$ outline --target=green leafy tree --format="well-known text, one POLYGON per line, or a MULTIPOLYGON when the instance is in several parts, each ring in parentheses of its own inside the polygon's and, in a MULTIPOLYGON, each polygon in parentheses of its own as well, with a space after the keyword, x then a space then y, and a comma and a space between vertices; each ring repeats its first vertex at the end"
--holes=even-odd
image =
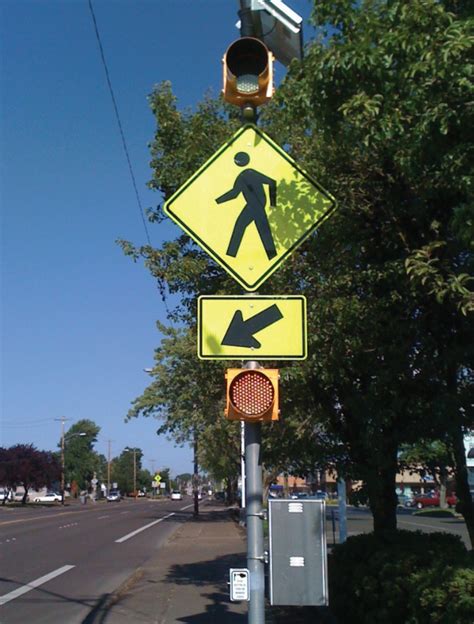
POLYGON ((142 463, 143 453, 141 449, 137 448, 130 448, 129 450, 125 450, 117 457, 113 459, 112 464, 111 477, 113 482, 117 482, 118 488, 123 494, 126 494, 134 491, 134 460, 135 462, 137 489, 139 486, 141 473, 146 471, 142 471, 142 463))
POLYGON ((230 488, 235 491, 238 472, 238 450, 234 447, 236 425, 223 420, 223 369, 221 364, 204 364, 197 359, 195 353, 195 332, 184 329, 169 328, 159 325, 165 336, 160 346, 155 352, 155 364, 152 374, 155 380, 145 391, 143 395, 135 400, 127 418, 143 415, 155 417, 161 421, 157 434, 168 434, 179 444, 192 444, 196 435, 198 442, 198 455, 200 465, 211 471, 228 471, 221 477, 227 479, 230 488), (234 432, 229 437, 229 431, 234 432))
POLYGON ((447 485, 450 474, 452 472, 453 456, 448 447, 443 441, 437 440, 426 441, 422 439, 415 444, 402 446, 401 452, 399 458, 402 465, 412 472, 417 472, 423 479, 427 475, 431 475, 440 491, 440 507, 447 507, 446 496, 447 485))
POLYGON ((96 474, 103 473, 104 469, 103 461, 94 449, 95 444, 101 428, 95 423, 88 419, 81 419, 72 425, 65 434, 65 482, 68 483, 76 482, 81 490, 89 487, 92 477, 96 474), (82 433, 87 434, 82 437, 82 433))
POLYGON ((464 429, 472 423, 472 322, 465 317, 469 311, 472 239, 465 235, 473 216, 471 177, 472 150, 466 129, 472 124, 472 113, 468 55, 473 42, 471 21, 464 16, 464 4, 423 0, 412 2, 317 2, 312 17, 321 37, 308 50, 304 65, 293 66, 269 113, 269 127, 340 201, 335 218, 309 243, 304 272, 312 290, 311 314, 322 330, 313 336, 312 387, 325 421, 341 437, 367 486, 376 530, 396 526, 394 482, 399 444, 430 433, 434 439, 448 426, 454 450, 459 494, 465 501, 465 517, 474 538, 472 508, 468 496, 464 453, 460 451, 464 429), (443 278, 438 289, 435 280, 427 280, 412 263, 427 246, 441 255, 437 265, 443 278))
POLYGON ((166 467, 165 467, 163 468, 162 468, 158 471, 161 477, 161 480, 160 484, 165 482, 166 488, 158 488, 158 492, 161 493, 167 493, 165 492, 171 490, 171 482, 170 469, 166 467))
POLYGON ((145 492, 149 492, 152 488, 151 484, 152 482, 153 476, 149 470, 143 468, 138 471, 137 478, 137 489, 145 492))
MULTIPOLYGON (((261 126, 338 199, 338 210, 262 288, 260 293, 304 293, 308 298, 310 356, 304 364, 285 364, 282 382, 282 421, 265 429, 265 461, 269 472, 285 465, 302 472, 334 460, 340 471, 365 480, 376 532, 396 526, 395 474, 398 468, 398 451, 402 444, 448 436, 457 480, 456 489, 470 533, 474 540, 474 514, 467 484, 463 432, 473 425, 473 350, 471 310, 472 240, 472 145, 469 138, 472 116, 469 50, 473 42, 472 21, 467 15, 467 3, 426 0, 379 2, 374 1, 322 0, 314 4, 313 21, 318 36, 307 48, 305 62, 294 62, 276 95, 261 115, 261 126), (329 440, 329 453, 317 454, 318 440, 329 440)), ((161 328, 166 337, 156 353, 155 382, 134 403, 130 415, 152 415, 162 419, 162 428, 178 440, 189 440, 195 428, 213 426, 222 412, 224 364, 198 363, 194 355, 197 294, 235 294, 239 289, 185 234, 157 249, 122 242, 123 250, 137 260, 142 257, 163 293, 178 293, 182 299, 169 318, 181 329, 161 328)), ((158 124, 152 147, 153 176, 150 186, 167 198, 232 135, 240 122, 221 102, 206 98, 195 112, 179 112, 169 83, 157 87, 149 100, 158 124)), ((158 210, 149 212, 152 222, 163 218, 158 210)))

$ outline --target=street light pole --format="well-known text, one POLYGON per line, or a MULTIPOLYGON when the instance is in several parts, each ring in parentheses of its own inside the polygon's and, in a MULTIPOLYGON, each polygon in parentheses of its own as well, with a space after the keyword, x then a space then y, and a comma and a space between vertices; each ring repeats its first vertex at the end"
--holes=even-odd
POLYGON ((62 416, 61 423, 61 505, 65 506, 64 505, 64 501, 65 479, 65 444, 64 423, 65 419, 62 416))
POLYGON ((111 444, 112 440, 108 439, 108 449, 107 470, 107 495, 108 495, 110 491, 111 475, 111 444))

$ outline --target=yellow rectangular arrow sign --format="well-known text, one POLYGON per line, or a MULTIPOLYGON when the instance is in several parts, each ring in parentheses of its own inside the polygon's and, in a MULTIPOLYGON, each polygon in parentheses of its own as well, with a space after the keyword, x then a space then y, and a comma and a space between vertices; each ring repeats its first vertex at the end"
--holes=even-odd
POLYGON ((293 360, 305 359, 307 355, 306 298, 301 296, 202 296, 198 298, 198 355, 199 359, 244 360, 293 360))

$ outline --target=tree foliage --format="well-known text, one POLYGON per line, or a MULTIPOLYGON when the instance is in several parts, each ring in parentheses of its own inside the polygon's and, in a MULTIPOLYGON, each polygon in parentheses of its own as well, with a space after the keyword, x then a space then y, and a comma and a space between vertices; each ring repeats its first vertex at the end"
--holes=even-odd
POLYGON ((134 492, 134 471, 135 473, 136 485, 137 489, 150 488, 151 480, 151 475, 148 470, 143 470, 142 465, 143 451, 138 448, 130 448, 124 450, 119 456, 113 459, 111 474, 112 481, 117 483, 118 489, 125 494, 134 492))
POLYGON ((28 491, 32 488, 37 490, 45 486, 49 487, 60 479, 60 465, 53 453, 39 450, 31 444, 20 444, 5 448, 0 448, 0 483, 10 488, 15 488, 19 485, 23 487, 25 492, 22 503, 26 502, 28 491))
MULTIPOLYGON (((453 452, 458 495, 465 500, 464 513, 474 539, 474 516, 467 486, 462 440, 463 432, 473 425, 473 406, 472 251, 474 209, 472 189, 472 63, 473 24, 465 3, 436 1, 322 0, 315 3, 312 18, 318 36, 307 47, 304 63, 294 62, 272 101, 261 114, 260 125, 339 200, 337 211, 262 288, 260 293, 303 293, 308 297, 309 357, 305 363, 282 365, 282 421, 265 429, 264 458, 270 470, 290 466, 300 472, 331 462, 366 483, 376 531, 396 526, 395 476, 400 445, 424 439, 448 439, 453 452)), ((178 440, 185 440, 196 427, 232 434, 229 422, 212 426, 221 416, 224 364, 199 363, 194 355, 196 298, 198 294, 235 294, 237 286, 184 234, 158 249, 138 248, 122 240, 123 250, 135 259, 142 258, 163 291, 180 294, 180 302, 170 318, 180 329, 159 327, 166 335, 155 355, 154 382, 134 403, 130 416, 153 415, 163 420, 161 430, 169 432, 178 440)), ((152 146, 153 187, 167 199, 231 135, 239 123, 221 102, 206 98, 196 111, 179 112, 169 83, 157 87, 149 100, 158 125, 152 146)), ((150 219, 160 224, 160 210, 150 212, 150 219)))
MULTIPOLYGON (((94 449, 95 444, 101 428, 95 423, 88 419, 81 419, 72 425, 65 434, 65 480, 66 484, 71 483, 75 481, 82 490, 90 486, 90 481, 94 478, 94 473, 104 473, 104 464, 100 457, 94 449), (81 433, 85 433, 85 436, 80 436, 81 433)), ((61 442, 57 445, 61 447, 61 442)))

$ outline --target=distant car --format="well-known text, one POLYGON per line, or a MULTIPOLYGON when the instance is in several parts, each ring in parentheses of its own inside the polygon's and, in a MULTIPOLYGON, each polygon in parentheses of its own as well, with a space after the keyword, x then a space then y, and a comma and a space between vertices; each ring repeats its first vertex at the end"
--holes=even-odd
POLYGON ((292 494, 291 495, 291 499, 303 499, 308 498, 308 493, 306 492, 297 492, 292 494))
POLYGON ((145 495, 145 493, 143 491, 139 490, 136 492, 134 491, 127 493, 128 498, 129 497, 144 497, 145 495))
MULTIPOLYGON (((440 504, 440 498, 439 493, 434 492, 428 494, 416 496, 412 505, 419 509, 427 507, 438 507, 440 504)), ((449 507, 454 507, 457 502, 457 498, 454 493, 446 496, 446 502, 449 507)))
MULTIPOLYGON (((13 498, 14 501, 21 502, 23 501, 24 493, 25 492, 15 492, 13 498)), ((30 498, 28 494, 26 497, 26 502, 29 502, 30 498)))
POLYGON ((170 496, 171 500, 182 500, 182 495, 180 491, 174 490, 173 489, 170 496))
POLYGON ((405 507, 411 507, 414 505, 414 501, 413 496, 408 495, 404 494, 399 494, 397 498, 398 498, 398 505, 405 507))
POLYGON ((110 490, 109 494, 107 496, 107 502, 119 502, 121 499, 121 494, 119 490, 110 490))
POLYGON ((52 502, 59 502, 63 501, 61 495, 56 492, 47 492, 46 494, 38 496, 35 496, 33 500, 35 503, 52 502))

